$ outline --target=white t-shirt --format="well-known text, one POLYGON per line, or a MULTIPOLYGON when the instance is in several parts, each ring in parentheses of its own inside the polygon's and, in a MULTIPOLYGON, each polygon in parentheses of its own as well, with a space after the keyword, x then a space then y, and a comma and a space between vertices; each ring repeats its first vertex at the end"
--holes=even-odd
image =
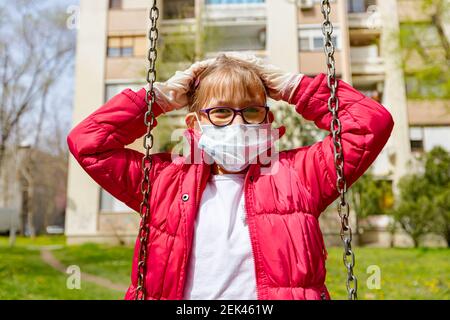
POLYGON ((192 251, 188 269, 184 296, 184 300, 218 300, 222 299, 239 300, 256 300, 256 282, 254 264, 248 227, 246 221, 246 215, 244 207, 244 196, 243 187, 245 174, 234 174, 211 175, 202 196, 199 212, 196 218, 192 251))

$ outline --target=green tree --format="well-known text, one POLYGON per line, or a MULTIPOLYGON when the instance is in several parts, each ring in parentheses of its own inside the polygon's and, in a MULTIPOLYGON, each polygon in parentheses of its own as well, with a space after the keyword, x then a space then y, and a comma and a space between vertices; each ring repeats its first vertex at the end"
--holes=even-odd
POLYGON ((449 244, 450 224, 450 192, 450 156, 448 152, 441 147, 435 147, 429 152, 424 154, 419 162, 423 165, 423 172, 408 175, 402 178, 399 183, 400 194, 398 203, 392 211, 394 217, 411 237, 415 247, 418 247, 422 236, 430 232, 436 233, 445 237, 448 245, 449 244))
POLYGON ((429 190, 433 203, 433 222, 432 231, 442 236, 446 239, 448 247, 450 244, 450 153, 440 147, 435 147, 427 155, 425 163, 425 176, 430 185, 429 190))
POLYGON ((284 125, 286 128, 286 132, 282 139, 280 139, 279 150, 287 150, 307 145, 310 145, 322 139, 326 136, 327 132, 323 130, 318 129, 316 125, 311 121, 306 120, 296 112, 295 107, 283 101, 279 101, 271 108, 274 113, 275 118, 274 121, 274 126, 284 125))
POLYGON ((445 21, 448 21, 450 13, 448 0, 418 0, 419 6, 422 12, 420 20, 416 16, 402 19, 399 36, 401 49, 403 56, 402 63, 407 85, 407 94, 409 99, 450 99, 450 74, 449 70, 450 62, 450 45, 447 37, 444 32, 445 28, 445 21))
POLYGON ((350 196, 351 202, 359 218, 364 218, 373 215, 386 214, 386 208, 391 207, 392 195, 391 181, 382 179, 378 179, 369 171, 368 171, 354 183, 350 189, 350 196))
POLYGON ((436 233, 441 235, 445 238, 447 243, 447 247, 450 247, 450 188, 447 187, 447 189, 435 196, 435 201, 436 205, 434 214, 435 218, 434 228, 433 229, 436 233))
POLYGON ((399 183, 400 195, 400 204, 392 212, 396 221, 399 222, 402 228, 412 239, 415 247, 418 247, 422 236, 430 232, 432 224, 430 214, 431 216, 431 200, 427 190, 429 185, 425 178, 425 177, 417 175, 409 175, 404 177, 403 177, 399 183))

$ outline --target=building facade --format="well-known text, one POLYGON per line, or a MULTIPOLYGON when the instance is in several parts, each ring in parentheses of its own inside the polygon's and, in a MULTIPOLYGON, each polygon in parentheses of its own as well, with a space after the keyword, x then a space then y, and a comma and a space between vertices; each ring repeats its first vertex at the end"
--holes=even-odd
MULTIPOLYGON (((326 67, 321 26, 323 19, 318 0, 162 0, 158 2, 160 10, 160 40, 165 48, 163 54, 157 56, 165 66, 158 77, 168 78, 174 70, 186 68, 195 58, 212 56, 221 51, 249 51, 289 72, 300 72, 310 76, 326 71, 326 67)), ((398 31, 401 17, 395 0, 337 0, 331 2, 332 12, 331 18, 334 28, 332 41, 336 48, 335 55, 337 76, 387 107, 393 115, 396 125, 391 139, 372 167, 378 178, 391 181, 394 189, 399 178, 407 172, 407 165, 412 156, 410 138, 432 141, 438 131, 420 129, 425 117, 417 113, 409 114, 403 73, 398 64, 399 58, 397 44, 390 35, 398 31), (415 126, 410 132, 409 123, 415 126)), ((76 64, 76 85, 73 121, 75 125, 124 88, 138 89, 144 86, 147 63, 148 0, 80 0, 80 9, 76 64)), ((84 172, 72 156, 69 165, 68 196, 66 215, 66 233, 69 244, 90 241, 133 242, 137 233, 139 215, 104 191, 84 172)), ((171 120, 182 125, 182 111, 173 113, 171 120)), ((137 141, 128 147, 143 151, 141 141, 137 141)), ((442 126, 448 128, 449 121, 435 114, 436 121, 443 121, 442 126)), ((333 230, 335 235, 340 230, 331 223, 333 230)), ((155 140, 155 149, 161 148, 155 140)))

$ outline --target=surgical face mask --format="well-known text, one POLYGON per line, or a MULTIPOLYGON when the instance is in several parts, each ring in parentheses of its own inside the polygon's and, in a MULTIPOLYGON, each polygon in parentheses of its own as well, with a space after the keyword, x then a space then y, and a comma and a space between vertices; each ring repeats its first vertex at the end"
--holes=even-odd
POLYGON ((199 148, 204 150, 207 154, 213 158, 215 162, 221 166, 226 170, 230 172, 238 172, 244 170, 250 163, 254 163, 257 157, 272 147, 274 142, 277 138, 278 132, 271 127, 271 123, 255 124, 233 124, 222 127, 218 127, 211 124, 202 124, 198 121, 199 126, 202 133, 199 142, 199 148))

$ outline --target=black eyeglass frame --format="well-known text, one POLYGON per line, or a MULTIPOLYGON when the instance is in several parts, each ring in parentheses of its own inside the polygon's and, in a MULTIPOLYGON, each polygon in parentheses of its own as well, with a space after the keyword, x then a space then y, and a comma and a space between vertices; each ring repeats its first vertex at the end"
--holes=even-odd
POLYGON ((265 122, 267 118, 267 115, 269 110, 269 106, 265 105, 266 106, 251 106, 240 109, 235 109, 230 107, 224 106, 217 106, 205 109, 200 109, 199 111, 206 113, 209 120, 212 124, 218 127, 224 127, 229 125, 233 122, 238 112, 241 116, 245 124, 261 124, 265 122), (218 125, 213 122, 210 117, 210 112, 215 109, 225 109, 223 108, 228 109, 233 111, 233 115, 230 121, 226 124, 222 125, 218 125), (243 112, 249 108, 264 108, 265 112, 265 113, 264 117, 262 121, 258 123, 251 123, 246 120, 244 115, 243 112))

